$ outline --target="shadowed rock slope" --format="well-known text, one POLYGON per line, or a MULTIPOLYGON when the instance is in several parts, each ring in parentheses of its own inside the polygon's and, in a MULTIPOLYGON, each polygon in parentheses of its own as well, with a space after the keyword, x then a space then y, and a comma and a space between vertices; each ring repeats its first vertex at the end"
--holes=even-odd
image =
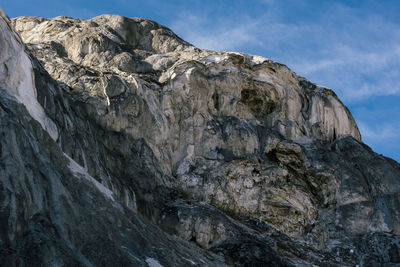
POLYGON ((316 85, 290 71, 286 66, 261 57, 231 52, 218 52, 199 49, 182 40, 170 30, 147 19, 105 15, 91 19, 20 17, 10 21, 1 11, 0 33, 0 264, 8 266, 266 266, 297 266, 312 265, 347 266, 392 265, 400 262, 400 165, 392 160, 376 154, 362 142, 356 123, 347 109, 330 89, 316 85))

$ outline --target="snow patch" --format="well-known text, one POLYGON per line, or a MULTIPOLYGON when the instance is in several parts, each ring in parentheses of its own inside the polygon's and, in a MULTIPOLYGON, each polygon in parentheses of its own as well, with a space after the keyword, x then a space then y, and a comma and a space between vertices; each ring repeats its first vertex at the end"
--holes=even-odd
POLYGON ((20 82, 15 95, 14 95, 20 103, 21 102, 25 106, 29 113, 35 120, 39 122, 44 130, 48 133, 55 142, 58 138, 58 130, 56 125, 46 114, 43 108, 37 100, 37 95, 33 80, 33 69, 29 57, 25 53, 21 53, 20 63, 21 69, 23 73, 23 78, 20 82))
POLYGON ((149 267, 162 267, 164 266, 160 264, 156 259, 150 258, 146 258, 146 260, 145 260, 149 267))
POLYGON ((267 58, 259 56, 252 56, 251 62, 254 64, 260 64, 268 60, 267 58))
POLYGON ((99 191, 108 198, 114 201, 113 194, 113 192, 100 183, 98 181, 88 174, 87 170, 81 166, 75 161, 66 154, 64 152, 64 156, 69 160, 68 168, 74 173, 76 177, 83 177, 87 179, 89 181, 94 184, 99 191))
POLYGON ((326 89, 331 90, 331 89, 325 86, 320 85, 316 84, 316 87, 319 89, 326 89))
POLYGON ((0 28, 1 32, 0 36, 3 40, 4 47, 1 47, 3 53, 0 58, 0 73, 4 76, 0 82, 7 93, 16 98, 16 100, 24 105, 31 117, 40 123, 42 127, 50 136, 55 142, 58 138, 58 130, 56 125, 46 114, 43 108, 37 100, 37 94, 34 82, 34 78, 32 62, 25 51, 25 47, 19 37, 12 29, 10 23, 2 11, 0 13, 0 28))

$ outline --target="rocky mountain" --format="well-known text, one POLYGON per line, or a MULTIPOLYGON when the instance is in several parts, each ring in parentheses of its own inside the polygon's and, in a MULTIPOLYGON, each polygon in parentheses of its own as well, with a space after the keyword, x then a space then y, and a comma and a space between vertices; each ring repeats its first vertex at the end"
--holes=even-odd
POLYGON ((286 66, 262 57, 233 52, 218 52, 199 49, 181 39, 170 30, 150 20, 112 15, 104 15, 87 20, 59 17, 48 19, 36 17, 20 17, 11 20, 0 10, 0 266, 338 266, 400 266, 400 164, 375 152, 363 143, 354 118, 332 90, 315 84, 293 72, 286 66))

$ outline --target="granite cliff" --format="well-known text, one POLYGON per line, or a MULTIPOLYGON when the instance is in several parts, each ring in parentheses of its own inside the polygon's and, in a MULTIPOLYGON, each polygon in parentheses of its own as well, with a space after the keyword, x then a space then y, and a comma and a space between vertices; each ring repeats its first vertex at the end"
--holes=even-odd
POLYGON ((170 30, 150 20, 112 15, 104 15, 87 20, 59 17, 48 19, 36 17, 21 17, 10 20, 1 10, 0 34, 0 264, 7 266, 160 266, 371 266, 400 264, 400 164, 375 153, 363 143, 355 120, 332 90, 315 84, 294 73, 286 66, 262 57, 232 52, 218 52, 199 49, 181 39, 170 30))

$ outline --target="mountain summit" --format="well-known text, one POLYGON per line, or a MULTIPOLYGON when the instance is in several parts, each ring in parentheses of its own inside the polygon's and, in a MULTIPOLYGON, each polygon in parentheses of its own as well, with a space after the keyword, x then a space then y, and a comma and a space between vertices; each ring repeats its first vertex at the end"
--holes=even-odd
POLYGON ((286 66, 263 57, 233 52, 219 52, 199 49, 181 39, 167 28, 147 19, 105 15, 86 20, 61 17, 50 19, 35 17, 20 17, 10 20, 0 9, 0 259, 1 266, 308 266, 373 266, 400 263, 400 164, 375 153, 363 143, 357 125, 349 111, 332 90, 315 84, 293 72, 286 66))

